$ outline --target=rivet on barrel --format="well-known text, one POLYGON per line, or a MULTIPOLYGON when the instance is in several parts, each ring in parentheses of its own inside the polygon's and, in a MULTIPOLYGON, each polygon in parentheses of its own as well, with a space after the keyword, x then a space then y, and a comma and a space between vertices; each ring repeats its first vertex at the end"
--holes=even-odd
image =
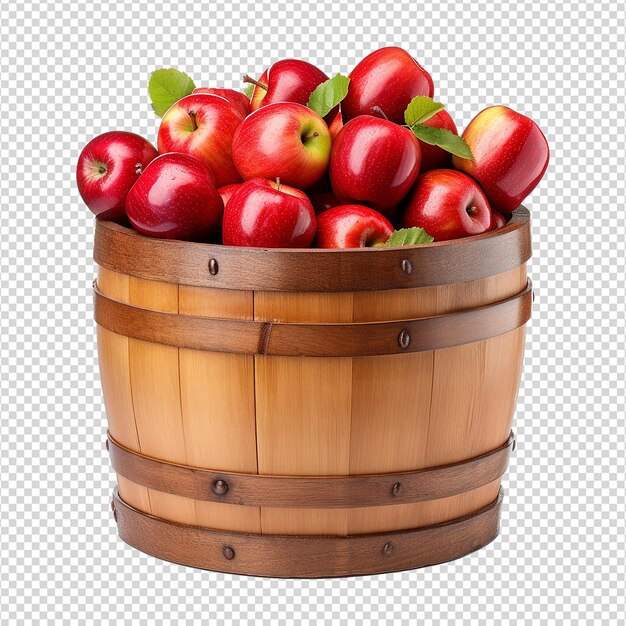
POLYGON ((400 492, 401 487, 401 483, 397 482, 393 485, 392 490, 392 495, 394 496, 398 496, 400 492))
POLYGON ((213 492, 217 495, 223 495, 227 492, 229 488, 227 482, 222 480, 216 480, 213 484, 212 488, 213 492))
POLYGON ((215 258, 211 258, 208 263, 209 273, 214 276, 217 275, 217 274, 219 270, 219 266, 217 261, 215 258))
POLYGON ((401 348, 405 349, 409 346, 410 342, 410 335, 408 331, 406 330, 402 330, 399 335, 398 338, 398 342, 401 348))
POLYGON ((407 274, 411 274, 413 270, 413 266, 410 260, 407 259, 403 259, 401 263, 401 268, 403 272, 407 274))
POLYGON ((391 543, 387 543, 383 546, 382 551, 383 555, 388 556, 390 556, 393 552, 393 546, 391 543))
POLYGON ((230 560, 234 559, 235 555, 235 551, 234 550, 231 546, 227 545, 223 547, 223 553, 224 557, 228 560, 230 560))

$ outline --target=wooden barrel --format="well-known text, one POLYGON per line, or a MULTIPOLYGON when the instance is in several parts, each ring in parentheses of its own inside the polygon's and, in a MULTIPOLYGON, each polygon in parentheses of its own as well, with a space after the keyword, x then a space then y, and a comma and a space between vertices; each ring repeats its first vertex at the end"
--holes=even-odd
POLYGON ((531 253, 528 210, 520 206, 504 229, 465 239, 406 248, 346 250, 265 250, 152 239, 110 222, 97 222, 94 258, 100 268, 94 290, 101 378, 109 426, 107 445, 119 482, 112 504, 121 539, 147 553, 182 564, 227 572, 283 577, 319 577, 398 571, 452 560, 485 545, 498 536, 501 480, 514 444, 511 427, 523 358, 525 324, 530 315, 532 295, 525 268, 531 253))

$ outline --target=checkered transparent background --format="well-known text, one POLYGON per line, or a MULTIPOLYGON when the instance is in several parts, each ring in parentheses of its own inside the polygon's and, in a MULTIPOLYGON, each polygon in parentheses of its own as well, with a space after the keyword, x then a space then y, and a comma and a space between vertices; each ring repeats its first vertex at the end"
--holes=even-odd
POLYGON ((0 131, 1 431, 0 620, 4 623, 135 623, 168 622, 321 624, 450 622, 455 623, 624 623, 625 553, 625 358, 625 137, 624 14, 616 3, 601 0, 561 5, 539 1, 494 5, 482 0, 442 2, 426 7, 405 0, 381 1, 357 12, 354 3, 323 0, 296 8, 283 0, 239 4, 178 2, 163 10, 145 0, 110 4, 63 0, 29 6, 0 0, 0 131), (91 298, 93 220, 77 194, 73 171, 79 150, 91 137, 111 129, 134 130, 154 140, 158 123, 148 104, 145 82, 154 67, 174 66, 189 72, 200 84, 236 86, 243 71, 258 75, 268 63, 289 55, 305 58, 327 70, 348 72, 365 53, 389 43, 404 46, 423 62, 435 78, 437 92, 462 128, 485 105, 504 102, 532 116, 547 133, 553 154, 546 177, 527 203, 533 214, 534 256, 530 269, 537 292, 516 419, 518 446, 507 475, 501 537, 485 549, 456 562, 419 571, 362 578, 312 581, 285 581, 224 575, 187 569, 145 556, 119 541, 108 504, 114 479, 103 444, 106 426, 99 386, 91 298))

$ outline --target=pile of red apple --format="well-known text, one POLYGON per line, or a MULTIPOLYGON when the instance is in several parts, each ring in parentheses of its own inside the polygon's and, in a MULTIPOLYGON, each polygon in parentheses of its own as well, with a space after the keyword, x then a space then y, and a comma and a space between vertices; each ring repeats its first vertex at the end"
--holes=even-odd
POLYGON ((375 51, 361 61, 346 78, 340 74, 331 79, 317 67, 300 60, 282 60, 269 67, 257 81, 245 76, 248 94, 225 88, 196 88, 189 76, 175 70, 157 70, 148 85, 154 110, 162 117, 157 139, 158 152, 145 138, 121 130, 97 136, 82 150, 77 167, 78 188, 86 204, 98 218, 129 224, 143 235, 238 246, 349 248, 442 241, 478 234, 504 226, 513 211, 536 186, 546 170, 550 153, 545 137, 533 120, 504 106, 492 106, 479 113, 460 136, 452 118, 434 98, 432 76, 403 49, 392 47, 375 51))

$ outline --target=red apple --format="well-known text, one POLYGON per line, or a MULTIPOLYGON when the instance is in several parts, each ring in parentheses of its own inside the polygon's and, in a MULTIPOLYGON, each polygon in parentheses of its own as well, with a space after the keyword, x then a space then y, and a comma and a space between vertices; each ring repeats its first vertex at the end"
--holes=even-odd
POLYGON ((126 204, 128 216, 133 227, 143 234, 155 237, 198 241, 207 237, 214 226, 218 223, 223 211, 223 202, 217 190, 212 172, 199 160, 189 155, 180 153, 168 153, 159 156, 151 162, 129 192, 126 204))
MULTIPOLYGON (((419 140, 421 150, 422 160, 420 174, 430 170, 450 168, 452 163, 452 154, 437 146, 429 144, 419 140)), ((458 131, 455 123, 449 113, 445 110, 441 110, 432 117, 424 122, 423 124, 431 127, 442 128, 451 132, 458 136, 458 131)))
POLYGON ((158 134, 158 148, 160 152, 181 152, 197 157, 211 169, 219 186, 242 181, 232 161, 232 141, 236 130, 245 118, 229 101, 220 96, 205 94, 195 94, 183 98, 169 108, 163 117, 158 134))
POLYGON ((322 192, 308 196, 316 214, 317 215, 331 208, 347 204, 347 202, 340 199, 331 192, 322 192))
POLYGON ((397 47, 387 47, 374 51, 359 63, 350 74, 351 80, 348 93, 341 106, 344 121, 346 122, 358 116, 376 114, 375 106, 379 108, 389 120, 397 124, 404 124, 404 112, 410 102, 415 96, 422 95, 432 97, 434 92, 433 81, 428 72, 406 51, 397 47))
MULTIPOLYGON (((222 200, 224 208, 232 196, 242 185, 244 183, 234 183, 232 184, 223 186, 218 188, 217 190, 222 200)), ((211 243, 222 244, 222 221, 221 216, 216 225, 214 226, 206 239, 206 243, 211 243)))
POLYGON ((377 246, 384 244, 395 230, 390 222, 382 215, 371 208, 356 204, 349 204, 332 208, 319 215, 318 219, 315 246, 321 248, 359 248, 377 246))
POLYGON ((245 117, 251 112, 250 101, 245 94, 235 90, 223 88, 212 88, 200 87, 193 90, 192 94, 196 94, 201 93, 220 96, 227 100, 245 117))
POLYGON ((222 199, 225 208, 230 199, 238 189, 242 187, 243 183, 233 183, 235 184, 226 185, 218 188, 218 192, 222 199))
POLYGON ((293 59, 285 59, 275 63, 263 73, 259 81, 254 81, 248 77, 244 77, 244 81, 254 83, 255 87, 251 99, 251 110, 254 111, 263 106, 279 102, 291 102, 306 105, 311 94, 318 85, 326 81, 329 77, 317 67, 305 61, 293 59))
POLYGON ((507 224, 507 220, 504 215, 497 211, 492 210, 491 220, 492 222, 491 226, 491 230, 495 230, 501 228, 507 224))
POLYGON ((325 122, 312 110, 300 104, 290 103, 278 103, 262 107, 250 114, 236 131, 233 140, 233 160, 241 176, 247 180, 254 178, 280 179, 282 183, 302 189, 306 189, 318 181, 324 175, 330 158, 331 138, 325 122))
POLYGON ((347 123, 338 134, 332 146, 330 165, 330 175, 333 192, 339 197, 373 205, 377 209, 384 211, 398 204, 408 192, 418 176, 421 160, 421 154, 418 140, 409 129, 380 118, 364 115, 356 118, 347 123))
POLYGON ((315 235, 316 219, 311 203, 304 192, 278 182, 261 179, 252 179, 242 185, 230 199, 223 216, 223 241, 224 245, 276 248, 305 248, 310 246, 315 235))
MULTIPOLYGON (((223 186, 218 188, 218 192, 222 199, 225 208, 226 207, 230 199, 234 194, 244 183, 234 183, 232 184, 223 186)), ((220 219, 214 228, 208 240, 210 243, 222 243, 222 220, 220 219)))
POLYGON ((334 141, 336 137, 339 132, 343 127, 343 119, 341 111, 338 111, 334 118, 329 126, 329 130, 331 137, 332 141, 334 141))
POLYGON ((147 140, 133 133, 121 131, 111 131, 103 134, 91 140, 84 148, 79 157, 76 172, 78 189, 86 205, 100 219, 124 222, 126 217, 125 202, 129 191, 136 181, 144 168, 158 155, 157 151, 147 140))
POLYGON ((469 176, 460 172, 448 169, 449 170, 433 170, 422 175, 418 178, 401 220, 402 227, 421 227, 437 241, 454 239, 482 233, 491 229, 491 209, 487 199, 478 184, 469 176))
POLYGON ((453 157, 454 167, 471 175, 480 183, 491 204, 492 208, 509 215, 534 189, 544 174, 549 160, 549 148, 545 137, 540 129, 531 119, 504 106, 494 106, 481 111, 470 123, 462 135, 472 152, 475 161, 453 157))

